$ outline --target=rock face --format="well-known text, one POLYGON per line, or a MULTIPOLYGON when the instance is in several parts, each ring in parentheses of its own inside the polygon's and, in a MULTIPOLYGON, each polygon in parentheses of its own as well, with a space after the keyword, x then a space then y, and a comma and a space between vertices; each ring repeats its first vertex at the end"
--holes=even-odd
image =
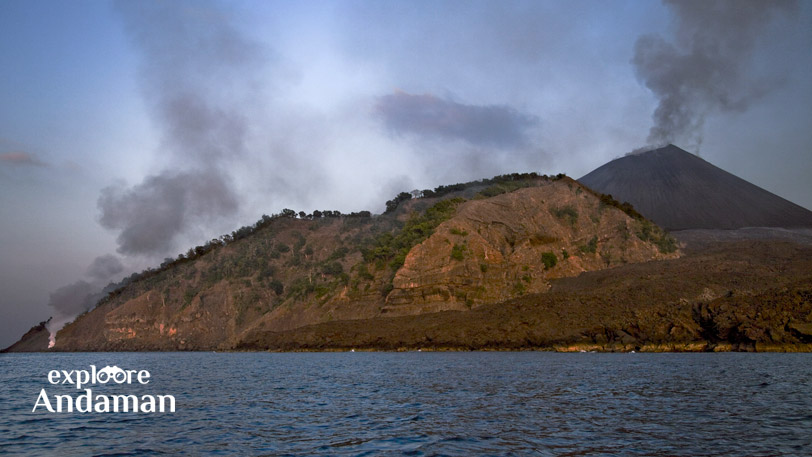
POLYGON ((638 262, 679 257, 674 240, 646 220, 625 213, 620 206, 565 177, 549 178, 534 175, 500 181, 491 187, 464 185, 461 191, 403 201, 395 212, 381 216, 312 218, 280 217, 263 219, 248 236, 230 239, 158 270, 147 272, 101 301, 98 306, 61 330, 57 336, 55 350, 191 350, 228 349, 240 346, 247 335, 291 330, 313 324, 450 310, 468 310, 549 289, 552 279, 638 262))
POLYGON ((281 332, 254 331, 244 336, 239 349, 304 350, 419 350, 538 349, 564 351, 812 351, 812 246, 782 241, 759 240, 726 242, 688 253, 677 259, 628 264, 612 269, 587 272, 577 276, 551 280, 551 289, 544 293, 530 294, 498 304, 485 305, 470 311, 445 311, 404 317, 328 322, 281 332))
POLYGON ((702 229, 734 229, 746 227, 780 227, 787 228, 812 227, 812 212, 733 175, 673 145, 662 148, 619 158, 600 167, 579 179, 585 185, 599 192, 612 195, 616 200, 630 202, 638 212, 667 230, 702 229))
POLYGON ((551 183, 543 186, 522 189, 483 200, 472 200, 460 206, 454 218, 441 224, 432 236, 411 250, 393 280, 394 289, 386 300, 384 311, 391 314, 411 314, 449 309, 469 309, 473 306, 499 302, 527 293, 548 291, 550 279, 577 275, 584 271, 598 270, 631 262, 638 262, 673 256, 661 253, 655 245, 632 235, 640 229, 640 223, 619 210, 602 205, 594 196, 575 184, 563 185, 551 183), (594 253, 589 246, 593 239, 594 253))

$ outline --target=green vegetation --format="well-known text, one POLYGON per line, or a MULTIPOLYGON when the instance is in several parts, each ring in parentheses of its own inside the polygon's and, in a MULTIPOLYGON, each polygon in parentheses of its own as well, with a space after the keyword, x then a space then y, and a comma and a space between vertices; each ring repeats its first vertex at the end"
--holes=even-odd
POLYGON ((531 187, 536 185, 538 177, 534 175, 534 177, 527 178, 500 182, 492 185, 483 190, 478 193, 479 196, 487 198, 496 196, 502 194, 512 192, 522 188, 531 187))
POLYGON ((369 272, 366 264, 364 263, 359 263, 355 268, 358 274, 358 277, 362 279, 370 281, 374 279, 374 275, 373 275, 369 272))
POLYGON ((630 203, 626 202, 621 203, 614 199, 611 194, 597 194, 595 195, 599 195, 601 205, 614 207, 619 209, 631 217, 638 220, 644 220, 643 216, 633 208, 633 207, 630 203))
POLYGON ((349 253, 349 249, 345 246, 341 246, 338 248, 332 253, 330 255, 327 259, 327 261, 333 261, 342 259, 349 253))
POLYGON ((401 192, 393 199, 386 202, 386 208, 384 214, 387 214, 395 211, 398 207, 401 202, 409 200, 412 198, 412 194, 405 192, 401 192))
POLYGON ((578 220, 578 213, 576 209, 570 205, 557 208, 550 208, 550 212, 556 217, 561 220, 565 221, 574 227, 578 220))
POLYGON ((339 275, 341 276, 337 281, 327 282, 319 282, 314 278, 307 276, 295 279, 288 287, 287 294, 287 298, 292 299, 302 299, 314 293, 317 298, 322 298, 326 296, 340 285, 346 283, 345 280, 349 278, 345 275, 339 275))
POLYGON ((481 263, 480 266, 480 270, 482 273, 486 273, 488 270, 488 265, 485 263, 481 263))
POLYGON ((305 245, 306 243, 306 238, 299 232, 293 232, 293 234, 296 239, 295 243, 294 241, 293 251, 298 253, 305 245))
POLYGON ((555 179, 532 172, 530 173, 517 173, 495 176, 494 178, 455 184, 439 186, 433 190, 424 190, 419 193, 421 198, 432 198, 441 197, 453 192, 461 192, 471 187, 484 186, 490 186, 479 193, 484 197, 488 197, 497 195, 519 189, 519 188, 532 186, 535 181, 542 180, 555 179), (487 192, 489 195, 482 194, 487 192))
POLYGON ((517 281, 514 285, 512 292, 516 295, 524 295, 526 291, 526 287, 524 283, 517 281))
POLYGON ((459 236, 464 236, 462 237, 468 236, 468 232, 466 231, 455 228, 453 228, 449 230, 451 234, 459 236))
POLYGON ((383 285, 381 291, 381 295, 384 297, 388 296, 390 292, 394 289, 394 285, 391 281, 383 285))
POLYGON ((658 250, 662 253, 671 253, 677 251, 677 243, 675 239, 660 228, 647 220, 644 219, 639 221, 639 230, 635 233, 641 241, 651 242, 657 246, 658 250))
POLYGON ((465 253, 467 249, 465 245, 455 244, 452 248, 451 255, 452 260, 462 261, 465 257, 465 253))
POLYGON ((296 267, 301 266, 302 264, 301 257, 298 252, 294 252, 293 256, 290 258, 286 264, 287 266, 296 267))
POLYGON ((198 290, 192 287, 188 288, 184 291, 183 304, 182 308, 184 308, 189 305, 193 301, 194 297, 198 294, 198 290))
POLYGON ((542 255, 542 262, 546 271, 554 267, 557 263, 557 258, 555 254, 551 252, 543 252, 542 255))
POLYGON ((308 277, 301 277, 296 279, 290 283, 287 289, 287 298, 303 298, 315 291, 316 285, 312 279, 308 277))
MULTIPOLYGON (((232 232, 211 240, 203 245, 192 248, 174 258, 167 258, 156 268, 148 268, 125 278, 110 287, 112 290, 96 304, 105 303, 122 295, 130 284, 139 282, 145 289, 164 279, 162 273, 179 267, 217 250, 222 247, 235 244, 256 234, 262 232, 269 243, 277 226, 274 222, 292 219, 319 222, 302 227, 310 232, 317 229, 326 218, 341 218, 346 227, 359 227, 373 220, 372 215, 369 211, 363 211, 344 214, 336 210, 314 210, 311 214, 286 208, 277 214, 267 215, 263 214, 256 223, 238 228, 232 232)), ((562 174, 552 177, 535 173, 514 173, 471 182, 439 186, 433 190, 402 192, 387 203, 386 214, 395 211, 401 202, 416 198, 439 198, 454 192, 460 192, 472 187, 487 186, 499 186, 499 192, 509 191, 528 186, 543 180, 553 181, 564 178, 562 174)), ((253 262, 251 266, 231 266, 212 273, 206 272, 205 283, 208 288, 221 279, 230 279, 234 276, 251 276, 258 266, 253 262)), ((279 241, 275 246, 271 243, 263 246, 265 260, 278 258, 291 251, 291 247, 279 241)), ((398 246, 393 246, 397 252, 377 252, 371 255, 374 259, 386 258, 393 262, 393 266, 401 265, 406 256, 398 246)), ((308 257, 313 255, 313 248, 303 246, 304 237, 299 234, 294 242, 294 252, 298 251, 308 257)), ((196 269, 181 269, 183 277, 188 280, 195 280, 196 269)), ((391 240, 394 245, 402 245, 402 241, 408 241, 409 235, 403 235, 391 240)), ((296 257, 287 261, 290 266, 302 265, 302 258, 296 257)), ((340 260, 342 254, 329 260, 340 260)), ((364 258, 368 261, 370 257, 368 253, 364 258)), ((496 187, 487 192, 496 192, 496 187)))
POLYGON ((322 272, 327 275, 337 276, 343 273, 343 267, 340 263, 336 261, 328 262, 328 263, 322 267, 322 272))
POLYGON ((284 290, 284 286, 282 282, 276 279, 272 279, 269 284, 269 287, 275 294, 279 296, 283 294, 284 290))
POLYGON ((597 250, 598 241, 597 236, 593 236, 586 245, 579 246, 579 251, 582 253, 587 253, 596 254, 597 250))
POLYGON ((382 233, 370 241, 368 246, 363 247, 361 251, 365 262, 374 262, 380 268, 388 262, 392 270, 397 270, 403 265, 406 256, 411 248, 428 238, 440 223, 453 217, 457 206, 465 200, 461 198, 454 198, 441 201, 429 208, 422 214, 413 213, 402 229, 393 233, 382 233))

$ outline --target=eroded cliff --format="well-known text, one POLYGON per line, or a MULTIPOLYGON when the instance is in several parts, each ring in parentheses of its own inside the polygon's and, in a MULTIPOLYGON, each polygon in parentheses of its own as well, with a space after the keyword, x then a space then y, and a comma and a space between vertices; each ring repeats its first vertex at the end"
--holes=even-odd
POLYGON ((284 217, 262 218, 248 236, 211 244, 163 268, 143 274, 105 299, 94 309, 78 318, 57 334, 55 350, 178 350, 227 349, 239 346, 246 336, 268 331, 279 332, 320 323, 453 310, 468 310, 549 289, 551 280, 630 263, 679 257, 674 240, 639 215, 565 177, 550 178, 524 175, 491 185, 467 185, 439 197, 435 191, 422 198, 404 199, 391 213, 379 216, 299 217, 287 213, 284 217))

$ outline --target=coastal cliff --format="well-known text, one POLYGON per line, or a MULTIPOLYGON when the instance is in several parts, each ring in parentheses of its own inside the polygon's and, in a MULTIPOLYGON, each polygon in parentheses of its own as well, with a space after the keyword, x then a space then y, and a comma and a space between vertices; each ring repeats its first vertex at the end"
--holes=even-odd
POLYGON ((627 265, 553 280, 549 292, 529 295, 465 312, 448 311, 405 317, 322 323, 282 332, 253 330, 244 339, 237 349, 306 350, 545 350, 567 352, 591 351, 684 352, 724 351, 812 351, 812 246, 783 241, 737 241, 717 244, 698 251, 690 251, 680 258, 627 265))
POLYGON ((466 312, 488 305, 550 290, 552 280, 628 264, 680 257, 675 241, 631 209, 599 195, 564 175, 552 178, 528 174, 514 175, 427 191, 419 198, 401 198, 390 203, 388 213, 378 217, 366 214, 325 217, 298 216, 291 211, 280 216, 263 218, 242 237, 236 232, 227 241, 201 248, 159 270, 147 272, 104 298, 96 308, 82 315, 57 333, 55 350, 200 350, 241 348, 246 338, 261 332, 281 332, 322 323, 412 315, 452 310, 466 312))

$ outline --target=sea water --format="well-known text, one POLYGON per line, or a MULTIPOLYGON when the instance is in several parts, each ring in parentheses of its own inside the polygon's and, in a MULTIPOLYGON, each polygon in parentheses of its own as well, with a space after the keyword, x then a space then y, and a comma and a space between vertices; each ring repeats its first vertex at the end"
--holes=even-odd
POLYGON ((386 353, 342 353, 100 353, 0 355, 0 455, 112 456, 117 455, 302 455, 393 455, 426 456, 526 455, 735 456, 812 455, 812 354, 565 354, 530 352, 386 353), (176 401, 175 412, 51 412, 35 405, 39 394, 76 398, 88 388, 93 396, 126 395, 172 395, 176 401), (91 383, 78 389, 63 379, 89 367, 149 371, 148 382, 91 383))

